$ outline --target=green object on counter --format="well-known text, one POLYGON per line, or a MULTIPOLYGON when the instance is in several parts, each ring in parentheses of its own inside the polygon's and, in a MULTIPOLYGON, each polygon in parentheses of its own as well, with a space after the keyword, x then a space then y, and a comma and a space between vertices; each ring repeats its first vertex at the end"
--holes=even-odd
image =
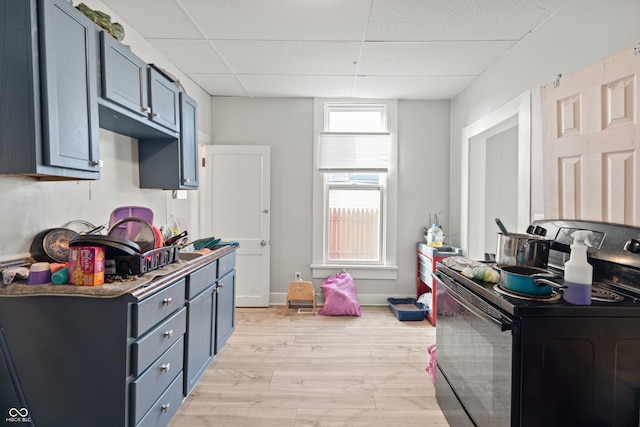
POLYGON ((207 238, 199 239, 191 243, 194 245, 195 250, 200 250, 204 248, 212 249, 221 242, 221 239, 213 237, 209 237, 211 238, 207 238))
POLYGON ((63 284, 67 284, 68 282, 68 267, 65 267, 60 270, 56 272, 51 276, 52 282, 53 283, 58 285, 63 284))

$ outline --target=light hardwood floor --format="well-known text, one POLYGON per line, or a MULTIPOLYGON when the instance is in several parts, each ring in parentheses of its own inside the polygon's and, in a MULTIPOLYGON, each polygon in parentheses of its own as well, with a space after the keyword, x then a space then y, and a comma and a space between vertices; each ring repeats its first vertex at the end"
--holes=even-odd
POLYGON ((435 329, 426 321, 398 321, 387 307, 362 307, 362 317, 297 314, 293 308, 288 316, 284 316, 284 307, 240 308, 236 310, 236 329, 172 420, 170 427, 196 427, 275 426, 279 427, 322 426, 394 426, 429 426, 438 427, 449 426, 436 402, 434 387, 425 369, 428 363, 427 346, 435 342, 435 329))

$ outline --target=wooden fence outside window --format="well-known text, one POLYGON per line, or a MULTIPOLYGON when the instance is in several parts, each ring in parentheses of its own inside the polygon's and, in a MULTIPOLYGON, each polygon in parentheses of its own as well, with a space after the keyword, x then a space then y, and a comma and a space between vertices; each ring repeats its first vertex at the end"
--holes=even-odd
POLYGON ((379 259, 379 209, 367 208, 329 208, 329 229, 328 244, 329 250, 328 254, 329 260, 358 260, 375 261, 379 259))

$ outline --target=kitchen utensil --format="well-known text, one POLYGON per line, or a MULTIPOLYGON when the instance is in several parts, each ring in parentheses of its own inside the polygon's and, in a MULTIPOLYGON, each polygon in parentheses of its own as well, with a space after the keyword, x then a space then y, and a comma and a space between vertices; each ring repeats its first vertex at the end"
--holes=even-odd
POLYGON ((565 286, 549 279, 559 279, 559 277, 545 269, 535 267, 516 265, 502 266, 497 267, 501 272, 501 285, 506 289, 523 294, 540 296, 550 294, 553 288, 564 288, 565 286))
POLYGON ((64 263, 68 261, 68 251, 69 241, 79 233, 66 228, 51 228, 38 233, 32 242, 30 249, 31 256, 37 261, 46 262, 57 262, 64 263))
POLYGON ((136 242, 140 246, 141 252, 146 252, 156 247, 156 236, 151 225, 143 219, 136 217, 128 217, 122 219, 114 224, 109 230, 107 235, 117 237, 136 242))
POLYGON ((506 228, 502 222, 499 218, 495 218, 495 221, 498 226, 500 230, 503 235, 508 236, 509 234, 509 233, 506 228))
POLYGON ((164 246, 164 240, 162 234, 160 230, 157 226, 153 225, 152 224, 153 233, 154 231, 155 241, 154 248, 156 249, 161 247, 164 246))
POLYGON ((175 244, 179 246, 185 245, 183 244, 187 242, 188 232, 185 230, 179 234, 170 238, 166 240, 165 245, 166 246, 174 245, 175 244))
POLYGON ((154 215, 152 210, 148 208, 144 207, 136 206, 122 206, 124 207, 119 207, 113 210, 110 216, 109 228, 112 228, 115 223, 125 218, 129 218, 131 217, 143 219, 145 221, 149 224, 153 224, 154 215))
POLYGON ((110 258, 111 255, 127 255, 136 256, 142 253, 141 247, 135 242, 117 237, 106 235, 79 235, 70 240, 70 246, 76 245, 89 246, 96 245, 105 247, 105 252, 106 258, 110 258))
POLYGON ((97 234, 103 230, 107 226, 105 225, 96 226, 91 223, 87 221, 81 220, 72 220, 67 223, 62 227, 68 228, 80 234, 97 234))
POLYGON ((547 268, 551 240, 539 236, 514 233, 510 233, 508 236, 498 232, 497 237, 496 262, 499 265, 520 265, 543 268, 547 268))
POLYGON ((36 262, 30 266, 29 273, 27 280, 27 285, 34 285, 47 283, 51 282, 51 273, 50 266, 49 262, 36 262))

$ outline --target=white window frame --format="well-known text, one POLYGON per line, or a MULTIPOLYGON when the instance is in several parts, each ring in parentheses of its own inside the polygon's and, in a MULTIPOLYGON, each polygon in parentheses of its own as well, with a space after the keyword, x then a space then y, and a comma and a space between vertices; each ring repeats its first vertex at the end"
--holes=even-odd
MULTIPOLYGON (((384 234, 386 216, 385 218, 386 182, 385 174, 381 174, 381 184, 367 184, 357 185, 357 190, 377 190, 380 194, 380 204, 379 208, 380 214, 380 220, 379 235, 378 239, 379 259, 367 261, 361 260, 351 263, 346 260, 332 260, 328 259, 329 234, 326 232, 326 228, 323 228, 323 236, 324 240, 323 249, 323 257, 326 257, 325 262, 326 265, 356 265, 360 266, 373 265, 384 265, 385 245, 384 234)), ((356 190, 353 186, 346 184, 332 184, 325 181, 324 186, 325 195, 324 196, 324 226, 326 227, 329 215, 329 205, 328 200, 330 189, 341 189, 356 190)), ((327 174, 323 174, 326 179, 327 174)))
POLYGON ((312 250, 313 260, 311 267, 313 278, 324 278, 343 270, 347 270, 356 279, 396 280, 397 276, 396 254, 397 248, 397 137, 397 100, 351 99, 327 99, 315 98, 314 103, 313 201, 313 246, 312 250), (389 158, 389 167, 386 176, 386 184, 382 186, 382 216, 383 220, 381 237, 382 241, 381 254, 381 260, 377 263, 350 263, 342 261, 327 262, 325 258, 326 250, 326 233, 327 213, 326 209, 328 192, 325 179, 325 174, 318 170, 318 159, 320 134, 326 130, 326 103, 335 105, 341 103, 348 105, 360 104, 385 106, 387 129, 391 139, 389 158))

